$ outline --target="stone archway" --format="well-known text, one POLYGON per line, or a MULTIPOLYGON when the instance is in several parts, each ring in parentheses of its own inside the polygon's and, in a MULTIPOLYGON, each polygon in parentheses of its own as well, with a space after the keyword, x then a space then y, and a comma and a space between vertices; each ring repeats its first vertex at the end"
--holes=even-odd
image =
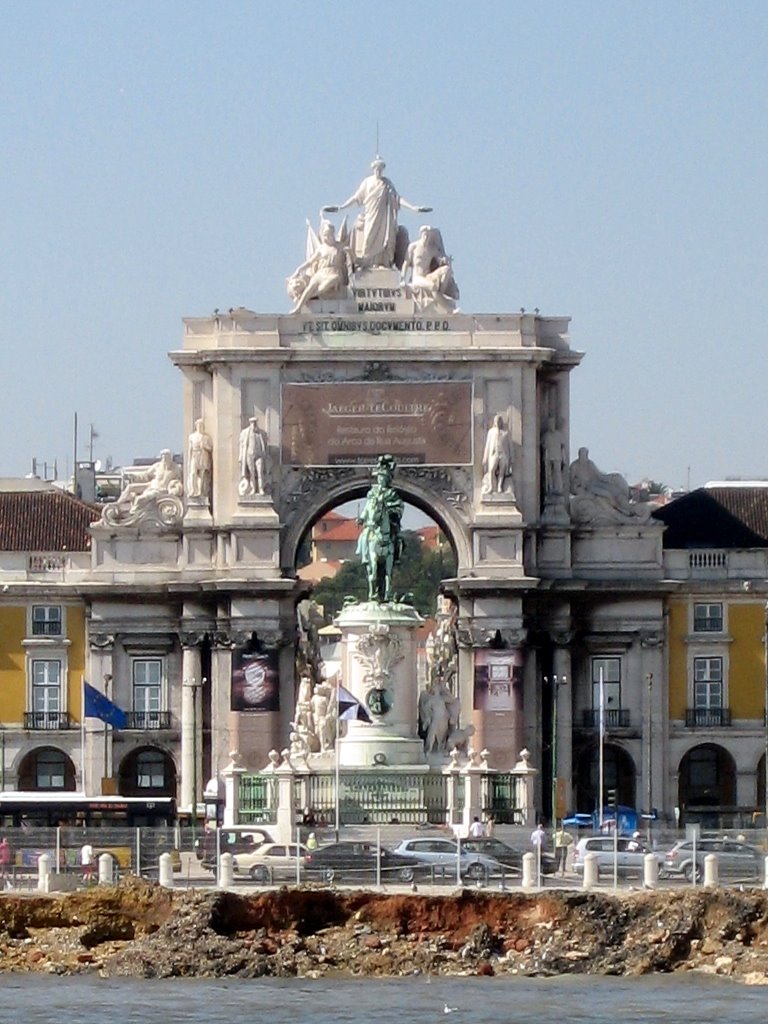
POLYGON ((18 775, 18 788, 23 791, 33 791, 48 792, 52 791, 71 792, 76 791, 76 773, 74 764, 69 756, 58 748, 46 746, 36 748, 28 752, 20 761, 18 775))
MULTIPOLYGON (((630 754, 619 745, 611 743, 605 743, 603 751, 603 806, 608 807, 615 803, 621 806, 635 807, 637 778, 636 766, 630 754)), ((595 743, 583 750, 577 762, 574 783, 576 805, 574 809, 583 812, 590 812, 599 806, 599 746, 595 743)))
POLYGON ((176 767, 172 757, 168 753, 157 747, 143 746, 132 751, 122 759, 119 770, 119 793, 124 796, 141 796, 146 797, 161 796, 176 797, 176 767))
POLYGON ((736 803, 736 766, 733 757, 725 748, 713 743, 704 743, 693 747, 687 751, 680 762, 678 780, 678 805, 681 811, 681 824, 687 820, 700 823, 706 827, 718 827, 721 813, 726 809, 732 809, 736 803))

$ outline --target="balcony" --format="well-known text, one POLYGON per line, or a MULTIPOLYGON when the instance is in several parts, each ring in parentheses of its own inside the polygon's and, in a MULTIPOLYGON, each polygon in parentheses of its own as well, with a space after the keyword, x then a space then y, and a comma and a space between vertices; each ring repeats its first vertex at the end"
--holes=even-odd
POLYGON ((687 708, 685 715, 685 726, 691 728, 719 728, 731 726, 731 713, 730 708, 687 708))
MULTIPOLYGON (((618 728, 629 728, 631 720, 629 709, 609 709, 605 708, 603 712, 604 724, 605 729, 618 728)), ((600 724, 600 709, 584 709, 582 713, 582 727, 590 729, 598 729, 600 724)))
POLYGON ((171 728, 171 711, 130 711, 126 713, 126 730, 144 731, 157 730, 166 730, 171 728))
POLYGON ((24 713, 24 729, 30 731, 56 731, 64 729, 70 729, 74 727, 69 712, 37 711, 24 713))

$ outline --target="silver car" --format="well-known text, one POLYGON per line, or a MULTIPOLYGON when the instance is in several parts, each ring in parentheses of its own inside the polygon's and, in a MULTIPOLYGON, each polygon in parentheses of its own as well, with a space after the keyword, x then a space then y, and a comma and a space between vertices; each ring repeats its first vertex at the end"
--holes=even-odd
POLYGON ((609 875, 615 871, 622 876, 637 875, 642 877, 644 870, 645 858, 649 853, 653 853, 659 865, 659 877, 665 876, 665 858, 663 853, 652 851, 636 837, 593 836, 580 839, 575 845, 572 863, 572 867, 575 872, 583 873, 584 859, 587 854, 593 854, 597 857, 598 875, 609 875))
POLYGON ((482 880, 493 874, 501 874, 508 870, 497 860, 484 854, 462 848, 460 854, 458 844, 453 840, 436 837, 423 837, 403 840, 394 848, 394 852, 417 862, 439 868, 441 873, 447 877, 452 874, 455 878, 457 867, 457 859, 460 855, 460 875, 473 880, 482 880))
POLYGON ((679 841, 666 853, 664 861, 666 871, 671 874, 682 875, 689 881, 703 879, 705 858, 710 854, 716 855, 718 862, 718 875, 729 878, 754 881, 762 878, 765 868, 765 856, 762 850, 757 847, 741 841, 727 838, 701 837, 696 841, 694 858, 694 841, 690 839, 679 841))

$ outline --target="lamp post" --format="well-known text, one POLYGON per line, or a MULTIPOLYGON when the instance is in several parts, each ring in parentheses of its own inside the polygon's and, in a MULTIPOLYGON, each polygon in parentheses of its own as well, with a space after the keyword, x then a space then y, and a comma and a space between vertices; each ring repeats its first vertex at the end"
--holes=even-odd
POLYGON ((648 673, 646 678, 648 690, 648 720, 647 743, 647 838, 649 846, 651 839, 651 818, 653 806, 652 795, 652 791, 653 785, 652 780, 653 758, 652 760, 653 720, 653 706, 652 702, 653 694, 653 673, 648 673))
POLYGON ((566 685, 567 681, 566 676, 559 676, 554 674, 551 678, 544 676, 545 685, 551 682, 552 694, 552 707, 551 726, 552 730, 551 747, 552 760, 551 765, 552 776, 551 787, 551 804, 552 824, 553 828, 557 828, 557 795, 558 785, 557 762, 557 749, 558 717, 557 708, 558 694, 560 687, 566 685))
POLYGON ((764 609, 765 614, 764 621, 764 689, 764 782, 765 786, 764 799, 764 827, 768 835, 768 603, 766 603, 764 609))

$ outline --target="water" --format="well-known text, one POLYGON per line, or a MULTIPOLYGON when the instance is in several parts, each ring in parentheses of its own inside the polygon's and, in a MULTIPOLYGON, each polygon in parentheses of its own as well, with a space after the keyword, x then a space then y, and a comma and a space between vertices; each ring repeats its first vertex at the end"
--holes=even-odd
POLYGON ((175 981, 105 980, 94 977, 2 976, 0 1024, 58 1024, 69 1019, 81 1024, 156 1024, 230 1024, 241 1021, 247 1024, 431 1024, 445 1020, 453 1024, 572 1024, 614 1024, 629 1019, 635 1024, 683 1024, 719 1020, 734 1024, 757 1024, 765 1020, 766 990, 759 987, 747 987, 725 980, 690 974, 684 976, 631 979, 570 977, 547 979, 412 978, 387 980, 283 980, 175 981), (456 1007, 452 1014, 445 1013, 445 1006, 456 1007))

